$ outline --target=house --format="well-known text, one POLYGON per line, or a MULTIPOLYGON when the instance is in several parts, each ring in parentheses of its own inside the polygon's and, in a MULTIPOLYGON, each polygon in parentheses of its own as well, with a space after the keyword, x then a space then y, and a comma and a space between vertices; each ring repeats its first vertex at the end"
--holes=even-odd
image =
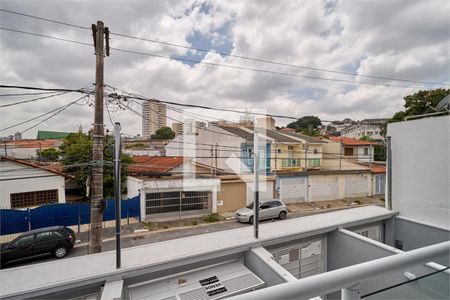
POLYGON ((180 216, 187 216, 195 214, 204 214, 217 212, 217 195, 220 188, 220 179, 215 178, 211 178, 211 172, 208 168, 197 165, 189 159, 185 159, 181 157, 143 156, 133 157, 135 163, 127 167, 130 174, 127 178, 127 197, 130 198, 139 195, 141 200, 141 217, 143 220, 151 218, 180 216))
POLYGON ((365 136, 369 137, 373 139, 382 141, 385 138, 381 134, 382 126, 386 124, 389 119, 384 118, 380 119, 365 119, 345 127, 340 130, 341 136, 346 137, 358 139, 365 136))
POLYGON ((77 298, 82 299, 208 299, 230 297, 234 300, 255 299, 449 299, 450 216, 449 197, 449 147, 448 138, 450 117, 440 116, 390 124, 387 130, 391 153, 388 163, 393 166, 388 178, 386 207, 370 206, 354 208, 274 222, 261 222, 259 229, 259 236, 255 238, 255 227, 248 226, 153 243, 122 249, 122 267, 117 269, 114 263, 116 253, 111 251, 7 269, 0 272, 0 299, 50 298, 55 299, 77 298), (424 155, 430 148, 434 150, 433 155, 424 155), (423 163, 417 164, 417 157, 421 157, 423 163))
POLYGON ((337 157, 341 157, 352 161, 359 162, 369 162, 369 163, 374 161, 374 153, 373 146, 379 145, 379 143, 360 140, 352 138, 344 137, 337 137, 331 136, 329 142, 325 148, 326 152, 333 154, 337 157))
POLYGON ((65 192, 65 182, 72 177, 59 171, 49 169, 27 162, 8 157, 1 157, 0 164, 1 175, 0 176, 0 207, 9 209, 35 207, 43 204, 54 203, 66 203, 65 192))
POLYGON ((0 148, 0 155, 5 155, 9 157, 13 157, 17 159, 39 159, 38 152, 50 148, 54 148, 58 149, 62 145, 63 141, 59 139, 47 139, 45 140, 17 140, 5 142, 3 144, 0 148))

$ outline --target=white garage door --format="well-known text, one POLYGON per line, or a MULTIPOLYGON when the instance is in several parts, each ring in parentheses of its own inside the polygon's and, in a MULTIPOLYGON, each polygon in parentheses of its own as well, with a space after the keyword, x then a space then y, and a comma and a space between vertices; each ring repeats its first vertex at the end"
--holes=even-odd
POLYGON ((310 185, 311 201, 330 200, 339 199, 338 188, 338 178, 335 176, 310 176, 310 185))
POLYGON ((272 250, 271 252, 277 262, 294 276, 297 278, 303 278, 324 272, 324 254, 322 240, 316 240, 272 250))
POLYGON ((367 196, 369 195, 368 184, 368 176, 366 175, 346 175, 345 180, 345 193, 346 197, 362 197, 367 196))
POLYGON ((306 190, 306 186, 307 182, 305 177, 300 178, 296 177, 294 178, 280 178, 279 185, 279 192, 280 198, 283 202, 288 203, 305 202, 306 190))

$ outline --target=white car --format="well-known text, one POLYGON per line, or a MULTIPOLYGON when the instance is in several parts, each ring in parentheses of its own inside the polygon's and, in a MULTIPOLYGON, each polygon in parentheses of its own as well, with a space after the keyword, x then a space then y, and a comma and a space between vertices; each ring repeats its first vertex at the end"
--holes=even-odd
MULTIPOLYGON (((259 209, 259 220, 270 219, 278 218, 282 220, 286 218, 287 214, 287 208, 285 204, 281 200, 277 199, 273 199, 269 200, 264 200, 260 202, 259 209)), ((254 215, 253 202, 247 206, 236 211, 235 216, 238 221, 243 222, 253 223, 254 215)))

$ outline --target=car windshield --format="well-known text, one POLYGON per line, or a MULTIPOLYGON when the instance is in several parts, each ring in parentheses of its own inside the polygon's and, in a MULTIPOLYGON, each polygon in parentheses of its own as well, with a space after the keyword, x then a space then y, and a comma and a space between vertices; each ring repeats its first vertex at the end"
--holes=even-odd
POLYGON ((246 206, 246 208, 251 209, 253 209, 253 202, 251 203, 250 204, 246 206))

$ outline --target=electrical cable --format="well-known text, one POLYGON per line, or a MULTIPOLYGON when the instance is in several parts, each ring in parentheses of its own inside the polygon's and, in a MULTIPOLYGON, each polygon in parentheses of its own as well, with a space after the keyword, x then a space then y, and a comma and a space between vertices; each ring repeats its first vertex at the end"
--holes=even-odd
POLYGON ((0 105, 0 108, 14 106, 25 103, 33 102, 35 101, 42 100, 54 97, 63 95, 69 93, 67 92, 62 92, 60 93, 51 95, 37 98, 26 100, 16 102, 12 103, 4 104, 5 105, 0 105))
MULTIPOLYGON (((287 63, 268 60, 267 59, 255 58, 241 55, 237 55, 215 50, 209 50, 197 47, 182 45, 170 42, 134 36, 116 32, 110 32, 110 35, 118 36, 137 40, 169 46, 207 53, 217 54, 223 56, 259 62, 270 64, 303 69, 315 71, 324 72, 368 78, 415 83, 418 83, 430 85, 439 85, 450 84, 445 82, 436 82, 422 81, 407 79, 395 78, 384 76, 376 75, 358 74, 358 73, 333 70, 322 68, 317 68, 313 67, 287 63)), ((91 30, 91 28, 51 19, 4 9, 0 9, 0 11, 25 17, 32 18, 39 20, 53 23, 72 27, 87 30, 91 30)))

